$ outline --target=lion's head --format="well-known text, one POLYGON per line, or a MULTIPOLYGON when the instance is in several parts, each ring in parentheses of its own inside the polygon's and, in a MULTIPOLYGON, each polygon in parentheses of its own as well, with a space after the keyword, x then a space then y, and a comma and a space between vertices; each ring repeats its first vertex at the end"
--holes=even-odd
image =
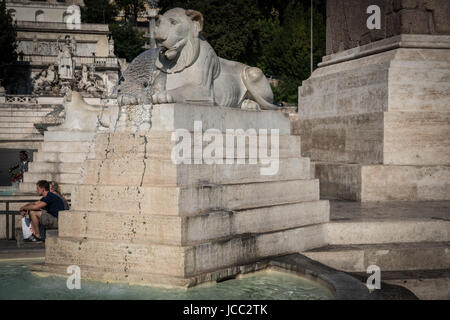
POLYGON ((174 73, 179 72, 192 65, 197 60, 200 50, 200 33, 203 28, 203 17, 201 13, 193 10, 187 10, 179 8, 175 8, 168 11, 163 15, 159 15, 156 22, 157 26, 155 36, 158 46, 161 50, 160 58, 156 61, 156 66, 161 70, 168 73, 174 73))

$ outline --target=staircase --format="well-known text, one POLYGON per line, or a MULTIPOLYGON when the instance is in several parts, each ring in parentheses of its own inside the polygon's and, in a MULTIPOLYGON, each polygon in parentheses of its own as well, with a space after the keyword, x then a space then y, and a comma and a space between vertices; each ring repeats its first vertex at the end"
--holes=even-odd
POLYGON ((34 155, 34 161, 29 164, 29 171, 24 174, 24 180, 19 187, 20 192, 28 193, 34 191, 36 187, 36 182, 40 180, 55 181, 59 183, 63 192, 68 194, 72 193, 74 187, 78 184, 81 177, 81 166, 86 158, 91 144, 94 137, 94 132, 68 132, 46 131, 44 141, 37 151, 34 155))
POLYGON ((450 299, 450 201, 424 202, 393 202, 363 203, 340 201, 331 201, 331 221, 328 227, 328 235, 329 245, 324 247, 302 252, 308 257, 337 269, 351 273, 366 279, 370 276, 366 272, 368 266, 377 265, 381 270, 381 281, 387 283, 401 285, 412 291, 421 299, 450 299))
POLYGON ((26 104, 20 104, 0 103, 0 148, 12 148, 37 149, 44 137, 35 126, 35 124, 52 122, 53 123, 59 123, 57 117, 49 118, 49 114, 53 114, 58 107, 50 105, 26 104))

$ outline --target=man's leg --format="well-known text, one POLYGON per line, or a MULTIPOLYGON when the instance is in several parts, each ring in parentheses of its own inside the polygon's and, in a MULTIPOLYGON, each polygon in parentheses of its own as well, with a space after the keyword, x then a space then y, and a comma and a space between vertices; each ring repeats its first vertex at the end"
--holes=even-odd
POLYGON ((40 235, 39 222, 42 212, 40 211, 30 211, 29 216, 30 214, 31 223, 34 235, 39 238, 40 238, 40 235))

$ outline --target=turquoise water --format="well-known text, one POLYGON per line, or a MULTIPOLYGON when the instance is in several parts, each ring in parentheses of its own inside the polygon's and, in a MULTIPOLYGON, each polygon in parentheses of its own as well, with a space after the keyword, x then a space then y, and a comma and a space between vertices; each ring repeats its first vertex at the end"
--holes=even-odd
POLYGON ((131 286, 124 284, 112 284, 81 280, 81 290, 68 290, 66 284, 67 278, 57 277, 40 277, 31 273, 26 263, 18 261, 19 262, 0 262, 0 300, 13 299, 80 299, 93 300, 100 299, 113 300, 117 299, 180 300, 304 300, 332 299, 332 294, 327 288, 307 279, 293 275, 272 271, 258 272, 241 278, 188 289, 172 289, 157 287, 131 286))

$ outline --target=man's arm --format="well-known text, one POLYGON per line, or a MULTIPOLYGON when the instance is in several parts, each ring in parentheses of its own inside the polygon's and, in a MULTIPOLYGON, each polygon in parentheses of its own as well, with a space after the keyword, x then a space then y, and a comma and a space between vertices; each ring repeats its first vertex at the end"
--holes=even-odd
POLYGON ((33 202, 35 203, 30 203, 20 208, 20 211, 25 211, 27 210, 36 211, 40 210, 46 206, 47 206, 47 203, 44 202, 39 200, 40 201, 33 202))

